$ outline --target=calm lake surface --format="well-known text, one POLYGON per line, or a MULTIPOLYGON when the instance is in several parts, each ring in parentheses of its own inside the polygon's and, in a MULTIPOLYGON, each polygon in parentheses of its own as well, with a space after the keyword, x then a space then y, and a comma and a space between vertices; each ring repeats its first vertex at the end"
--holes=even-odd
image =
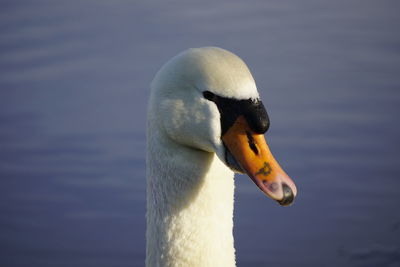
POLYGON ((277 159, 297 184, 299 193, 295 204, 288 208, 281 207, 263 195, 246 176, 236 176, 234 232, 238 266, 400 266, 400 141, 400 5, 398 1, 310 1, 208 1, 175 1, 0 1, 0 265, 5 267, 86 266, 143 266, 145 255, 145 144, 146 107, 150 83, 155 73, 165 61, 184 49, 210 45, 219 46, 235 52, 245 60, 252 71, 271 119, 271 127, 266 137, 277 159))

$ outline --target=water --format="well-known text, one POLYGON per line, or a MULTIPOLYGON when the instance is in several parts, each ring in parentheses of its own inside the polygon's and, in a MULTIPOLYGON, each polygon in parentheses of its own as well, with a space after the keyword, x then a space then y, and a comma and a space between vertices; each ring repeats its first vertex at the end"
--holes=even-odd
POLYGON ((400 64, 399 5, 396 1, 277 1, 203 1, 195 3, 184 1, 67 1, 0 1, 0 266, 142 266, 145 255, 145 115, 149 84, 154 74, 165 61, 186 48, 215 45, 235 52, 247 62, 254 75, 272 122, 267 139, 277 159, 298 185, 299 195, 293 207, 283 208, 263 196, 246 176, 236 176, 235 231, 238 266, 400 266, 399 159, 400 64))

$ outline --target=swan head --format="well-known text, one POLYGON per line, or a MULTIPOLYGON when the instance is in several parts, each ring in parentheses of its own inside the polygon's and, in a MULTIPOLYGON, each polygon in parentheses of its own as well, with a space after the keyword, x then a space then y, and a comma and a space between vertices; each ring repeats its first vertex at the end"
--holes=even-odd
POLYGON ((169 61, 162 67, 153 80, 150 100, 151 120, 159 132, 174 142, 191 148, 216 154, 223 163, 236 172, 246 173, 263 192, 283 206, 290 205, 297 193, 295 184, 282 169, 272 155, 264 138, 264 133, 269 129, 269 118, 260 98, 255 82, 247 66, 239 57, 224 49, 213 47, 206 47, 186 50, 169 61))

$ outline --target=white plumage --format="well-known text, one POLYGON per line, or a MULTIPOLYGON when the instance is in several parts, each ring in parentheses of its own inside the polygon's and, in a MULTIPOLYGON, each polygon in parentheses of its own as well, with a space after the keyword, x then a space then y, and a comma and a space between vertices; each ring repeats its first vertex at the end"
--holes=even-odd
POLYGON ((148 124, 147 141, 148 145, 147 162, 147 247, 146 266, 221 266, 226 267, 235 266, 235 254, 232 230, 233 226, 234 174, 226 165, 221 137, 220 113, 214 103, 203 98, 202 92, 207 90, 224 97, 239 99, 254 99, 259 97, 253 77, 244 62, 237 56, 223 49, 212 47, 187 50, 167 62, 156 75, 152 83, 148 113, 148 124))

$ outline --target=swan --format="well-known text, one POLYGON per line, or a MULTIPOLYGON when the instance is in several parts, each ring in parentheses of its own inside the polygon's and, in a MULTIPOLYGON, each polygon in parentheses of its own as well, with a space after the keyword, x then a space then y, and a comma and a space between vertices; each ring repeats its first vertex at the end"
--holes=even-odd
POLYGON ((169 60, 157 73, 152 81, 148 106, 146 171, 147 185, 147 195, 146 266, 236 266, 233 233, 234 172, 246 173, 265 194, 284 206, 291 204, 297 193, 294 183, 282 169, 271 154, 263 135, 269 127, 269 119, 261 100, 254 80, 247 66, 238 56, 224 49, 215 47, 205 47, 188 49, 169 60))

